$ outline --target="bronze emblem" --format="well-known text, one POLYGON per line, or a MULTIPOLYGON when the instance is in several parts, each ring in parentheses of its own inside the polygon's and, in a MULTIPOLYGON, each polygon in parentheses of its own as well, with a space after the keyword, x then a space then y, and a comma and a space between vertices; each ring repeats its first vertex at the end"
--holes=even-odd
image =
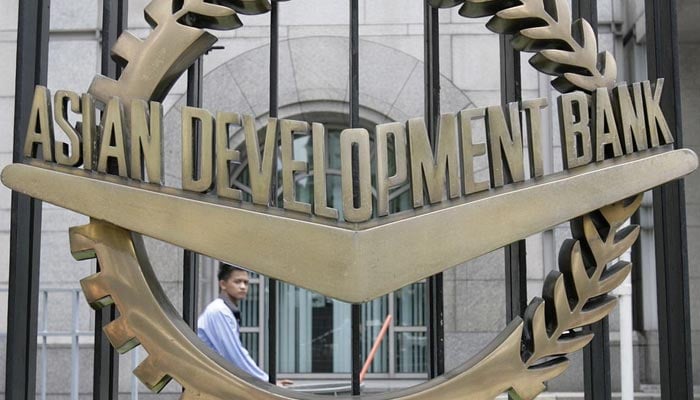
MULTIPOLYGON (((378 210, 372 210, 368 131, 352 128, 341 133, 341 150, 357 146, 361 158, 358 172, 343 158, 343 176, 360 175, 360 204, 353 204, 353 186, 343 183, 343 221, 335 209, 297 201, 292 187, 284 187, 284 209, 268 209, 270 163, 279 128, 283 150, 283 175, 291 177, 305 166, 285 155, 291 137, 298 132, 311 133, 315 140, 323 141, 323 125, 271 119, 262 155, 254 151, 253 204, 242 204, 236 192, 210 168, 198 180, 183 180, 183 190, 159 187, 163 161, 157 145, 161 137, 162 111, 156 101, 163 99, 178 76, 217 40, 203 29, 233 29, 241 24, 236 13, 261 13, 270 7, 264 0, 217 1, 187 0, 174 12, 172 0, 153 0, 144 11, 153 31, 144 41, 124 32, 111 52, 124 65, 124 72, 118 81, 96 76, 87 96, 57 92, 56 119, 73 141, 71 154, 53 142, 49 90, 37 88, 24 155, 35 158, 40 148, 44 160, 9 166, 2 172, 2 182, 18 191, 92 217, 91 224, 70 229, 71 250, 76 260, 98 257, 102 271, 80 281, 87 299, 95 309, 114 302, 122 315, 104 329, 114 347, 122 353, 141 343, 149 355, 134 372, 151 390, 159 391, 173 378, 185 388, 183 399, 303 399, 314 397, 251 381, 200 342, 165 296, 148 262, 139 234, 145 234, 347 302, 367 301, 570 219, 574 236, 562 245, 559 270, 546 277, 542 298, 532 300, 523 318, 514 320, 481 354, 440 378, 392 395, 361 396, 368 399, 489 399, 507 391, 518 398, 532 399, 544 390, 544 382, 561 374, 568 366, 567 355, 584 347, 593 338, 578 329, 608 316, 617 300, 607 294, 627 278, 632 264, 617 260, 636 240, 640 228, 623 225, 642 203, 639 193, 694 171, 699 161, 690 150, 671 150, 673 139, 658 105, 663 81, 615 87, 617 68, 611 53, 598 53, 596 37, 587 21, 573 21, 566 0, 555 0, 546 9, 544 0, 503 0, 431 1, 437 7, 461 5, 460 14, 466 17, 493 16, 487 25, 495 32, 515 34, 515 48, 535 53, 530 63, 543 72, 557 76, 552 85, 565 94, 559 101, 564 163, 569 170, 543 178, 535 148, 530 155, 532 181, 505 186, 506 168, 514 182, 524 181, 522 143, 509 130, 503 108, 476 109, 442 117, 436 161, 420 120, 377 126, 377 143, 386 145, 388 133, 411 154, 410 162, 398 155, 395 175, 388 176, 386 152, 378 147, 378 210), (497 122, 489 134, 500 147, 489 147, 493 189, 469 175, 469 157, 488 149, 463 144, 472 118, 497 122), (389 215, 381 193, 411 180, 415 210, 389 215), (114 138, 94 147, 94 100, 105 107, 101 133, 114 138), (68 103, 84 115, 81 130, 59 122, 68 103), (104 176, 108 156, 118 160, 119 176, 104 176), (129 131, 133 151, 119 142, 129 131), (215 185, 217 198, 192 192, 207 192, 215 185), (73 170, 82 158, 86 171, 73 170), (462 134, 461 160, 456 132, 462 134)), ((224 166, 239 156, 218 135, 218 124, 246 124, 246 116, 189 109, 182 113, 207 125, 224 166)), ((545 106, 543 101, 509 106, 511 122, 523 111, 530 115, 528 134, 539 132, 536 109, 545 106)), ((247 141, 257 150, 257 133, 246 130, 247 141)), ((325 158, 321 145, 314 149, 314 157, 325 158)), ((206 164, 215 165, 212 152, 206 164)), ((314 196, 325 198, 321 189, 314 196)))

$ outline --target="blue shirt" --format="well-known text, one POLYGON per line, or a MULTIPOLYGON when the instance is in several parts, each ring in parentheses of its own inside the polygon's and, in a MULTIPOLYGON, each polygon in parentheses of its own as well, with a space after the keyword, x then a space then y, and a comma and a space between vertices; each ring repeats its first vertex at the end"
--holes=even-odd
POLYGON ((268 382, 268 374, 259 368, 248 352, 243 346, 240 340, 240 329, 232 311, 225 303, 223 299, 219 298, 209 304, 199 318, 198 323, 197 333, 200 339, 209 347, 240 369, 257 378, 264 381, 268 382))

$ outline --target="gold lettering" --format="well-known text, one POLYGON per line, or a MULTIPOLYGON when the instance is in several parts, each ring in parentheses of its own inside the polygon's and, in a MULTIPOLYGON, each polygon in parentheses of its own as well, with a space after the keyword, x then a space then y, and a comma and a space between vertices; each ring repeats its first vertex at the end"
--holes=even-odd
POLYGON ((634 101, 632 100, 629 89, 626 85, 620 85, 613 89, 613 95, 616 100, 614 105, 616 105, 615 110, 617 120, 621 126, 626 153, 631 155, 635 150, 639 151, 648 149, 648 142, 644 111, 644 103, 641 84, 637 83, 631 85, 634 101))
POLYGON ((385 216, 389 214, 389 191, 407 182, 408 175, 406 147, 407 147, 406 129, 404 124, 398 123, 389 123, 376 126, 376 139, 377 169, 376 173, 377 197, 377 216, 385 216), (395 171, 393 175, 389 177, 389 135, 393 138, 394 157, 392 161, 395 166, 395 171))
POLYGON ((139 100, 133 100, 131 104, 131 123, 130 158, 131 168, 130 175, 132 179, 140 180, 144 180, 144 169, 148 177, 148 182, 161 185, 163 184, 163 153, 162 130, 163 121, 162 104, 155 102, 150 102, 150 112, 147 111, 148 106, 145 101, 139 100))
POLYGON ((213 138, 214 116, 208 111, 200 108, 192 107, 182 107, 182 188, 185 190, 203 193, 209 191, 213 185, 213 171, 214 167, 213 152, 213 138), (200 131, 199 138, 195 138, 195 123, 200 123, 200 131), (196 173, 196 165, 199 164, 200 168, 199 174, 196 173), (199 142, 199 146, 195 146, 195 139, 199 142), (198 154, 195 154, 196 147, 199 147, 198 154), (199 158, 199 162, 195 161, 199 158))
POLYGON ((303 161, 294 160, 294 135, 308 135, 309 131, 309 125, 307 122, 291 120, 281 120, 280 127, 282 163, 283 195, 283 205, 285 209, 311 214, 311 204, 305 202, 297 201, 295 175, 297 171, 308 173, 308 164, 303 161))
POLYGON ((440 119, 439 133, 437 147, 437 154, 435 158, 428 138, 427 129, 423 119, 417 118, 409 120, 409 147, 411 167, 411 175, 413 202, 414 209, 424 205, 424 197, 423 182, 427 188, 429 201, 432 204, 443 201, 445 197, 446 176, 449 189, 449 198, 458 198, 461 194, 459 173, 458 140, 456 122, 456 116, 452 114, 443 114, 440 119))
POLYGON ((81 101, 82 115, 82 122, 80 125, 80 129, 82 136, 83 168, 87 170, 95 170, 96 139, 97 135, 96 133, 97 128, 95 112, 95 105, 94 98, 88 93, 82 95, 81 101))
POLYGON ((102 130, 98 160, 97 171, 105 173, 113 173, 113 171, 108 171, 108 165, 109 159, 113 159, 116 163, 118 175, 124 177, 128 177, 127 165, 124 143, 124 119, 122 105, 118 98, 112 98, 107 104, 103 117, 102 130))
POLYGON ((486 143, 473 143, 473 136, 472 121, 478 119, 483 119, 486 115, 486 108, 473 108, 460 111, 461 134, 462 142, 462 153, 463 189, 465 195, 484 191, 489 189, 489 181, 475 181, 474 158, 486 155, 486 143))
POLYGON ((24 157, 37 158, 38 149, 41 148, 42 158, 44 161, 53 162, 54 136, 51 118, 52 113, 50 101, 51 97, 50 91, 46 87, 40 86, 36 86, 29 118, 29 122, 25 137, 24 150, 24 157))
POLYGON ((642 83, 644 95, 644 102, 647 119, 647 126, 651 147, 657 147, 661 145, 673 143, 674 139, 671 132, 660 105, 664 82, 664 79, 658 79, 656 82, 653 95, 652 94, 652 88, 650 82, 646 81, 642 83), (663 139, 663 144, 660 140, 660 135, 663 139))
POLYGON ((80 98, 77 93, 68 91, 57 91, 54 97, 55 120, 61 129, 68 138, 69 143, 65 143, 60 141, 55 141, 55 156, 57 164, 73 167, 79 166, 82 162, 81 137, 77 129, 68 121, 68 105, 70 102, 70 110, 74 113, 81 114, 81 105, 80 98))
POLYGON ((487 141, 489 148, 489 157, 491 180, 493 187, 499 187, 509 183, 524 181, 524 159, 522 137, 518 104, 514 102, 508 105, 509 119, 505 117, 503 108, 499 106, 488 107, 486 123, 487 141))
POLYGON ((216 119, 216 185, 217 195, 224 198, 238 200, 242 200, 242 192, 238 189, 231 188, 230 174, 231 164, 240 162, 240 151, 230 148, 229 125, 240 125, 240 114, 228 112, 218 112, 216 119))
POLYGON ((559 119, 562 148, 562 152, 565 169, 570 169, 590 163, 593 158, 591 140, 591 134, 589 125, 590 119, 587 94, 581 92, 574 92, 563 95, 558 99, 559 107, 559 119))
POLYGON ((540 177, 544 175, 544 171, 542 151, 542 110, 547 107, 548 103, 547 98, 539 98, 537 99, 522 101, 522 108, 525 113, 528 142, 528 151, 530 171, 531 178, 540 177))
POLYGON ((243 123, 248 161, 248 167, 253 203, 269 207, 274 158, 276 154, 277 138, 277 118, 271 118, 268 120, 265 138, 265 142, 261 162, 260 157, 260 147, 257 133, 255 127, 255 121, 253 117, 249 115, 243 115, 243 123))
POLYGON ((594 94, 593 101, 593 107, 595 114, 594 124, 595 138, 594 146, 596 150, 595 161, 601 161, 607 158, 618 157, 623 155, 622 147, 620 140, 609 93, 607 88, 597 88, 594 94))
POLYGON ((366 221, 370 219, 372 215, 371 172, 370 146, 369 133, 366 129, 346 129, 341 132, 340 140, 341 144, 341 179, 343 203, 344 219, 349 222, 358 223, 366 221), (356 150, 357 156, 357 163, 359 166, 359 171, 353 171, 353 154, 356 150), (359 193, 355 192, 353 175, 355 172, 359 175, 357 180, 359 193))
POLYGON ((326 134, 325 127, 319 123, 312 123, 312 130, 314 177, 314 213, 319 216, 338 220, 339 214, 337 209, 327 206, 327 200, 326 163, 327 159, 326 138, 326 134))

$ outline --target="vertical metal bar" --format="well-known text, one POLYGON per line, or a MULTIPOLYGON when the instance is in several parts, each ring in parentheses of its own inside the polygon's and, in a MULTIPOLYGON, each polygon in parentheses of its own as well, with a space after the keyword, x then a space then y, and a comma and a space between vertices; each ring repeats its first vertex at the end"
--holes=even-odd
POLYGON ((79 372, 80 368, 79 359, 79 314, 78 310, 79 306, 79 291, 70 291, 71 298, 72 310, 71 349, 71 400, 78 400, 79 396, 79 372))
POLYGON ((350 0, 350 22, 349 75, 350 93, 349 97, 350 105, 350 127, 354 128, 359 126, 359 21, 358 0, 350 0))
MULTIPOLYGON (((594 337, 590 344, 584 348, 583 356, 584 358, 584 383, 585 399, 590 400, 607 400, 611 399, 612 392, 609 341, 609 328, 608 317, 587 328, 586 331, 594 333, 594 337)), ((581 18, 585 19, 590 23, 597 35, 598 29, 597 6, 597 0, 573 0, 572 5, 574 18, 581 18)))
MULTIPOLYGON (((684 185, 683 181, 675 181, 653 190, 657 282, 661 396, 665 399, 680 399, 693 398, 693 390, 690 325, 689 285, 684 185)), ((682 147, 683 141, 680 105, 679 50, 677 35, 676 0, 645 0, 647 43, 648 75, 650 79, 664 78, 665 82, 661 104, 665 116, 675 136, 677 146, 682 147)))
MULTIPOLYGON (((506 318, 508 322, 524 313, 527 303, 527 279, 526 256, 526 240, 521 240, 505 247, 506 318)), ((500 71, 501 77, 501 101, 503 105, 513 102, 518 102, 522 101, 521 90, 520 52, 514 49, 511 43, 513 35, 500 35, 500 57, 501 67, 500 71)))
POLYGON ((597 37, 598 31, 597 0, 572 0, 572 13, 574 20, 577 19, 582 18, 586 20, 590 23, 594 30, 597 37))
MULTIPOLYGON (((511 321, 518 316, 522 316, 527 305, 527 279, 526 256, 526 241, 523 239, 504 247, 505 255, 506 315, 507 322, 511 321)), ((500 50, 500 75, 501 101, 504 106, 512 102, 518 102, 522 101, 521 84, 520 52, 513 48, 512 43, 513 36, 501 34, 499 38, 500 50)), ((529 147, 533 145, 528 143, 529 147)))
POLYGON ((430 143, 434 145, 437 140, 438 123, 440 112, 440 76, 439 53, 439 10, 431 6, 429 1, 425 0, 424 5, 424 79, 425 83, 424 102, 425 108, 424 112, 429 134, 430 143))
MULTIPOLYGON (((631 260, 633 266, 631 275, 632 285, 633 329, 643 331, 645 323, 644 318, 644 294, 642 281, 643 259, 642 254, 641 237, 632 245, 631 260)), ((637 211, 632 217, 630 222, 632 224, 641 226, 640 211, 637 211)))
MULTIPOLYGON (((131 397, 130 395, 131 400, 138 400, 139 388, 139 381, 135 374, 131 374, 130 382, 131 392, 131 397)), ((140 362, 139 356, 140 354, 140 346, 136 346, 130 353, 131 371, 137 368, 140 362)))
MULTIPOLYGON (((359 126, 359 9, 358 0, 349 0, 350 10, 349 54, 350 116, 349 120, 351 129, 359 126)), ((362 337, 362 310, 360 304, 351 304, 351 337, 352 395, 360 395, 360 373, 362 366, 361 337, 362 337)), ((359 176, 353 175, 353 192, 356 197, 354 202, 359 202, 359 176)), ((359 155, 353 152, 352 168, 354 172, 359 170, 359 155)))
MULTIPOLYGON (((97 400, 116 400, 118 396, 118 388, 119 358, 118 354, 111 345, 103 330, 104 326, 117 318, 117 308, 113 305, 101 309, 95 312, 94 353, 93 390, 93 398, 97 400)), ((111 49, 118 37, 126 27, 128 12, 128 0, 103 0, 102 16, 101 71, 102 75, 117 79, 122 69, 111 58, 111 49)), ((97 262, 97 272, 101 266, 97 262)))
MULTIPOLYGON (((10 259, 9 270, 8 321, 7 350, 5 384, 6 391, 5 395, 8 400, 16 400, 34 398, 36 390, 36 367, 38 296, 40 263, 41 225, 42 210, 40 201, 12 191, 11 198, 10 259)), ((16 66, 13 162, 23 162, 23 154, 25 130, 28 124, 35 85, 47 83, 47 74, 49 27, 49 0, 19 1, 18 32, 16 66)))
MULTIPOLYGON (((269 96, 269 113, 271 118, 278 118, 278 106, 279 50, 279 4, 277 0, 271 0, 270 27, 269 96)), ((277 353, 278 345, 277 340, 278 296, 278 284, 276 279, 268 278, 268 295, 267 328, 268 335, 267 362, 268 374, 270 383, 275 384, 277 380, 277 353)), ((276 190, 272 197, 276 202, 276 190)))
POLYGON ((586 400, 611 399, 611 376, 609 346, 609 326, 608 317, 584 330, 594 334, 594 338, 591 342, 584 350, 584 394, 586 400))
MULTIPOLYGON (((183 250, 183 308, 182 312, 184 321, 195 331, 196 327, 198 313, 197 304, 198 293, 199 259, 197 253, 187 250, 183 250)), ((202 100, 203 57, 201 55, 189 68, 187 72, 187 91, 186 102, 187 106, 196 107, 202 107, 202 100)), ((197 124, 193 128, 193 140, 195 174, 198 175, 201 168, 200 163, 201 125, 197 124)))
POLYGON ((41 361, 41 399, 46 400, 47 394, 48 359, 47 348, 48 313, 47 311, 48 299, 48 293, 45 289, 41 291, 42 297, 42 328, 41 334, 42 338, 41 361))
MULTIPOLYGON (((440 113, 440 76, 439 53, 439 10, 431 6, 428 1, 424 1, 424 57, 425 105, 425 118, 431 144, 436 148, 438 127, 438 121, 440 113)), ((431 379, 444 373, 444 341, 443 274, 437 274, 427 279, 426 283, 428 352, 427 358, 428 362, 428 374, 431 379)))

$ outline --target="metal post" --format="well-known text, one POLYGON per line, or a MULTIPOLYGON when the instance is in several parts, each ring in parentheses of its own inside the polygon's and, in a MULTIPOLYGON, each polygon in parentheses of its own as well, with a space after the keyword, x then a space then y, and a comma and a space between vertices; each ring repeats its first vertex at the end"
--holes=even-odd
MULTIPOLYGON (((97 400, 114 400, 118 398, 118 388, 119 358, 118 354, 111 345, 102 328, 117 318, 117 308, 113 305, 101 309, 95 312, 94 360, 93 383, 93 398, 97 400)), ((111 58, 111 49, 118 37, 126 27, 128 12, 128 0, 103 0, 102 18, 101 71, 102 75, 117 79, 122 69, 111 58)), ((101 268, 98 261, 97 270, 101 268)))
MULTIPOLYGON (((349 76, 350 94, 349 98, 350 104, 350 127, 354 128, 359 126, 359 11, 358 0, 350 0, 350 21, 349 76)), ((361 338, 362 334, 361 305, 357 304, 351 304, 351 337, 352 395, 360 395, 360 374, 362 366, 361 338)), ((353 175, 353 192, 356 197, 354 202, 359 203, 359 176, 353 175)), ((359 155, 353 151, 352 164, 352 171, 359 171, 359 155)))
MULTIPOLYGON (((690 324, 689 286, 684 185, 682 181, 675 181, 654 190, 654 224, 655 228, 660 366, 661 396, 665 399, 693 399, 693 389, 690 324)), ((677 35, 676 0, 646 0, 645 5, 646 20, 648 73, 650 79, 664 78, 665 82, 661 104, 665 117, 675 135, 676 145, 682 148, 683 138, 680 105, 679 54, 677 35)))
MULTIPOLYGON (((198 291, 199 260, 197 254, 188 250, 183 250, 183 308, 182 312, 184 321, 195 331, 198 313, 197 305, 198 291)), ((196 107, 202 107, 202 88, 203 66, 203 57, 199 57, 187 71, 187 95, 186 102, 187 106, 196 107)), ((201 136, 201 126, 198 123, 193 129, 193 141, 195 174, 198 175, 201 168, 200 164, 201 136)))
MULTIPOLYGON (((526 257, 526 240, 521 240, 505 247, 506 318, 508 323, 514 318, 523 314, 527 304, 527 280, 526 257)), ((520 52, 514 49, 511 43, 512 35, 500 35, 501 85, 501 100, 503 105, 513 102, 521 102, 521 81, 520 52)))
MULTIPOLYGON (((425 61, 424 65, 425 97, 425 118, 428 129, 430 141, 434 149, 437 142, 438 123, 440 112, 440 76, 439 53, 439 10, 431 6, 429 1, 424 1, 424 55, 425 61)), ((444 341, 443 274, 438 274, 426 279, 426 295, 428 327, 428 377, 434 378, 444 373, 444 341)))
MULTIPOLYGON (((633 266, 631 275, 632 285, 632 296, 631 294, 633 313, 633 329, 643 331, 645 323, 644 318, 644 308, 642 278, 643 262, 641 242, 641 238, 632 246, 631 257, 631 261, 633 266)), ((640 212, 638 210, 631 218, 631 224, 639 225, 641 226, 640 212)))
MULTIPOLYGON (((11 215, 8 314, 8 326, 5 386, 7 399, 15 400, 35 398, 38 297, 40 261, 42 202, 13 191, 11 195, 11 215)), ((23 154, 25 130, 28 124, 35 85, 47 83, 47 73, 50 0, 39 0, 32 2, 20 2, 19 7, 16 72, 13 157, 13 163, 23 162, 23 154)))
MULTIPOLYGON (((594 337, 590 344, 584 348, 584 381, 585 399, 590 400, 610 400, 612 395, 609 343, 609 323, 607 317, 599 322, 592 325, 584 329, 588 332, 594 333, 594 337)), ((597 0, 573 0, 572 5, 574 18, 581 18, 585 19, 590 23, 597 35, 598 28, 597 7, 597 0)))
MULTIPOLYGON (((526 241, 523 239, 504 247, 505 255, 506 315, 507 322, 511 321, 518 316, 522 316, 527 305, 527 279, 526 256, 526 241)), ((520 52, 514 49, 511 42, 514 36, 501 34, 499 38, 500 50, 500 60, 501 66, 500 71, 501 101, 504 106, 512 102, 518 102, 522 100, 521 90, 522 84, 520 62, 520 52)))
MULTIPOLYGON (((277 0, 271 0, 270 27, 270 50, 269 101, 269 113, 271 118, 278 118, 278 92, 279 48, 279 4, 277 0)), ((277 380, 277 352, 278 346, 277 339, 278 297, 278 284, 276 279, 270 278, 268 281, 268 305, 267 316, 268 338, 267 364, 268 370, 269 382, 275 384, 277 380)), ((276 195, 274 194, 270 197, 276 201, 276 195)))

